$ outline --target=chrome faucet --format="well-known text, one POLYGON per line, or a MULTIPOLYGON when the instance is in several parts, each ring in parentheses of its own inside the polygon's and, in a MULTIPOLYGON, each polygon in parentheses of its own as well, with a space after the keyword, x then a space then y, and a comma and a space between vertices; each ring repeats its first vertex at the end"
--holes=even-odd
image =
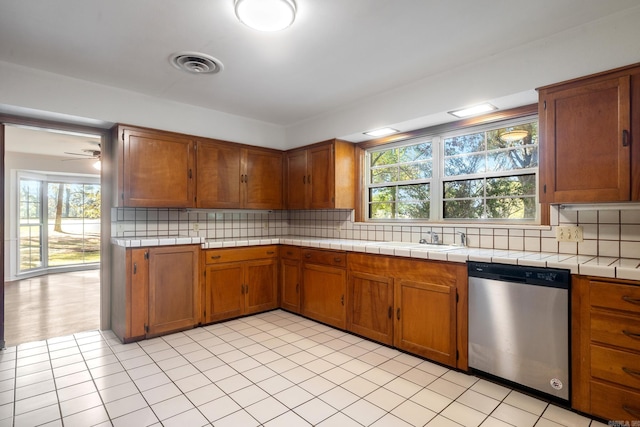
MULTIPOLYGON (((456 232, 456 234, 460 234, 460 244, 461 246, 466 247, 466 234, 463 232, 456 232)), ((454 234, 454 239, 455 239, 455 235, 454 234)), ((454 241, 455 244, 455 240, 454 241)))
MULTIPOLYGON (((431 231, 427 231, 426 233, 431 235, 431 242, 429 243, 437 245, 440 244, 439 241, 439 235, 435 232, 431 231)), ((421 244, 427 244, 428 242, 423 238, 418 242, 421 244)))

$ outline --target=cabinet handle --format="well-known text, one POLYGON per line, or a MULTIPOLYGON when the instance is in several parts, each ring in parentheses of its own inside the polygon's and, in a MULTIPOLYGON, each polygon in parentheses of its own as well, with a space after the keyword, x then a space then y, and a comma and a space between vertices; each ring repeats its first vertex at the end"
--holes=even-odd
POLYGON ((272 251, 267 251, 267 253, 266 251, 267 255, 272 255, 276 252, 272 251))
POLYGON ((640 340, 640 334, 631 332, 627 330, 622 330, 623 334, 630 338, 638 340, 639 338, 640 340))
POLYGON ((339 263, 341 262, 341 258, 339 257, 334 257, 334 262, 339 263))
POLYGON ((344 305, 344 295, 342 295, 341 298, 341 305, 345 306, 344 305))
POLYGON ((292 252, 291 251, 287 251, 286 254, 290 256, 292 255, 292 252))
POLYGON ((397 309, 397 315, 396 313, 397 317, 397 320, 400 320, 400 308, 397 309))
POLYGON ((309 259, 309 257, 310 259, 312 255, 310 253, 306 253, 305 256, 305 258, 309 259))
POLYGON ((303 175, 303 181, 302 179, 304 185, 305 183, 306 185, 306 177, 307 176, 303 175))
POLYGON ((640 299, 636 298, 634 298, 624 295, 626 296, 622 296, 622 299, 626 302, 637 305, 640 305, 640 299))
POLYGON ((192 177, 192 169, 189 169, 188 174, 188 178, 191 179, 192 177))
POLYGON ((241 176, 240 182, 243 183, 244 183, 244 176, 242 173, 241 176))
POLYGON ((393 308, 390 306, 388 310, 388 318, 391 319, 392 319, 393 315, 393 308))
POLYGON ((636 377, 640 377, 640 371, 632 369, 626 367, 622 367, 622 370, 627 374, 636 377))
POLYGON ((299 283, 297 283, 296 286, 296 293, 299 293, 299 283))
POLYGON ((220 259, 221 257, 221 255, 213 255, 215 256, 211 256, 210 259, 214 260, 216 259, 220 259))
POLYGON ((248 176, 246 173, 244 176, 244 182, 247 183, 248 183, 248 176))
POLYGON ((637 409, 625 404, 623 407, 624 410, 635 418, 638 419, 640 419, 640 409, 637 409))
POLYGON ((629 135, 629 131, 627 130, 623 130, 622 135, 622 143, 623 147, 626 147, 630 145, 629 135))
POLYGON ((133 269, 133 274, 137 274, 137 264, 138 263, 134 262, 133 269))
POLYGON ((245 286, 243 283, 241 286, 241 294, 245 294, 245 286))

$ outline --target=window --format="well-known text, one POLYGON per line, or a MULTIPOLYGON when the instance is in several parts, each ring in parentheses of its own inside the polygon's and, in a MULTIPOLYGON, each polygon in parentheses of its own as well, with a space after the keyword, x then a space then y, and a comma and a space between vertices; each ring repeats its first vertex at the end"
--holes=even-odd
POLYGON ((538 119, 530 118, 512 121, 421 138, 371 149, 366 152, 366 177, 368 220, 470 220, 491 219, 533 222, 537 219, 538 119))

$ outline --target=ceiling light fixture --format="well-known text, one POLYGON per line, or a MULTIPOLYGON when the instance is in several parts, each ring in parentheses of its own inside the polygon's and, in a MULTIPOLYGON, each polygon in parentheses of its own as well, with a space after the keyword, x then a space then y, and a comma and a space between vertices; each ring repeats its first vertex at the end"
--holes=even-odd
POLYGON ((519 129, 521 130, 515 130, 509 131, 504 133, 499 136, 499 139, 505 142, 509 143, 522 140, 523 139, 529 135, 529 132, 526 130, 519 129))
POLYGON ((296 14, 296 5, 294 0, 235 0, 235 13, 240 22, 254 29, 261 31, 270 32, 282 30, 288 27, 294 22, 296 14))
POLYGON ((387 136, 393 134, 400 132, 399 131, 395 129, 387 127, 383 128, 377 129, 370 131, 364 132, 365 135, 368 135, 374 137, 380 137, 387 136))
POLYGON ((448 113, 455 116, 460 118, 464 118, 477 115, 488 112, 497 110, 498 108, 488 103, 484 103, 478 105, 461 109, 450 111, 448 113))

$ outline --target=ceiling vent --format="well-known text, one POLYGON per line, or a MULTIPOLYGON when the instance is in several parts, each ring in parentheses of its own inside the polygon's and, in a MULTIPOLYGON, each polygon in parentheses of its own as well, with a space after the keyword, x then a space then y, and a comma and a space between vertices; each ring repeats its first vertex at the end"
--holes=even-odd
POLYGON ((181 70, 194 74, 214 74, 223 70, 223 65, 220 61, 213 57, 205 54, 194 52, 179 52, 170 56, 170 61, 173 66, 181 70))

